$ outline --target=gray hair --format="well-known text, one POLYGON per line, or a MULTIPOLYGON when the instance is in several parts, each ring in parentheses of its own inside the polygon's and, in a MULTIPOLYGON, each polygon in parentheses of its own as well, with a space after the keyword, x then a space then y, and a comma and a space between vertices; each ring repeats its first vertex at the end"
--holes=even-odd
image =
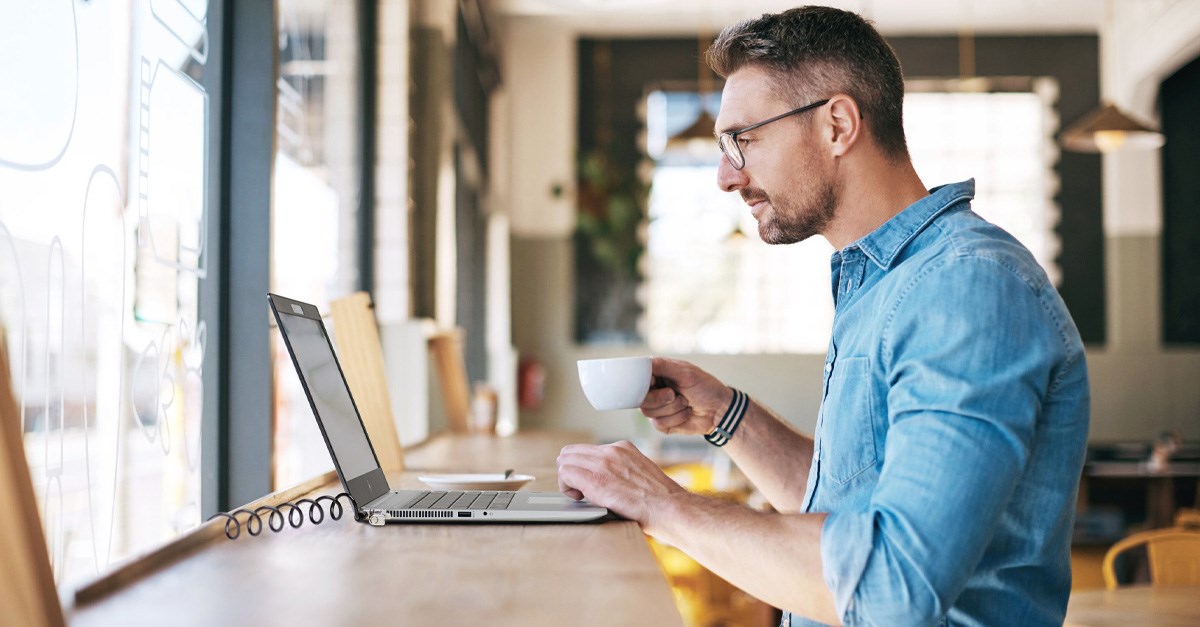
POLYGON ((806 6, 739 22, 724 29, 706 53, 707 62, 718 75, 727 77, 743 67, 754 66, 764 69, 778 80, 776 94, 796 107, 843 92, 855 100, 871 134, 884 153, 895 160, 907 157, 902 111, 904 84, 900 64, 893 50, 869 21, 854 13, 829 7, 806 6))

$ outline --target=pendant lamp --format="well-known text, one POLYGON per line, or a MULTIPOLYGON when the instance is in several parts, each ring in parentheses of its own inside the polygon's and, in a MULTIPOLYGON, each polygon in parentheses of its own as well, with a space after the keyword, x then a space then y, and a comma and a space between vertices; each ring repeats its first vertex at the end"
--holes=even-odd
POLYGON ((1161 147, 1166 140, 1161 133, 1134 119, 1111 103, 1103 103, 1100 107, 1090 112, 1068 127, 1061 135, 1060 142, 1064 149, 1077 152, 1112 152, 1123 149, 1153 149, 1161 147))
POLYGON ((698 37, 698 89, 700 101, 700 112, 692 124, 669 138, 666 144, 666 151, 678 151, 697 156, 718 152, 714 131, 716 120, 709 112, 704 100, 714 90, 711 70, 706 66, 704 54, 709 41, 702 32, 698 37))
MULTIPOLYGON (((1101 105, 1068 126, 1060 136, 1060 144, 1066 150, 1077 152, 1107 153, 1125 149, 1153 149, 1161 147, 1165 141, 1163 134, 1123 112, 1113 102, 1103 101, 1101 105)), ((1102 78, 1109 78, 1105 86, 1111 91, 1112 87, 1110 61, 1115 55, 1111 49, 1114 41, 1113 30, 1112 0, 1106 0, 1103 27, 1101 68, 1102 78)))

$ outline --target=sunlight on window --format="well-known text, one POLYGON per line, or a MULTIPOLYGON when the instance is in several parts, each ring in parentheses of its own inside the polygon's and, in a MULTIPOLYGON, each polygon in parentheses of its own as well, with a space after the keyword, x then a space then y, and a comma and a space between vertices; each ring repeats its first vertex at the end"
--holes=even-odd
MULTIPOLYGON (((358 121, 356 103, 360 80, 356 59, 358 45, 354 4, 335 0, 306 1, 282 0, 279 4, 280 77, 277 82, 277 140, 273 185, 271 289, 279 294, 312 303, 327 315, 330 301, 353 292, 357 279, 357 240, 358 165, 356 135, 358 121)), ((271 335, 275 385, 274 485, 279 490, 334 468, 283 343, 276 332, 271 335)))
MULTIPOLYGON (((652 351, 670 353, 825 353, 833 319, 829 262, 833 249, 822 236, 784 247, 762 243, 755 221, 737 194, 720 191, 716 183, 717 148, 697 150, 695 146, 672 147, 667 139, 692 123, 701 107, 697 93, 655 91, 646 100, 646 143, 648 155, 654 159, 647 231, 645 333, 652 351)), ((1055 96, 1051 81, 1031 81, 1034 91, 993 93, 909 93, 905 100, 906 132, 914 164, 924 183, 930 187, 975 177, 977 189, 973 210, 1008 231, 1029 248, 1056 284, 1061 274, 1055 261, 1060 245, 1054 229, 1059 214, 1052 200, 1057 181, 1050 166, 1058 156, 1053 147, 1050 104, 1055 96)), ((714 96, 704 104, 714 113, 719 105, 714 96)))
POLYGON ((705 154, 686 148, 683 154, 671 152, 665 138, 690 124, 699 110, 698 95, 657 92, 648 100, 647 134, 650 151, 658 156, 651 187, 647 252, 646 337, 655 352, 696 353, 823 353, 827 347, 833 313, 829 281, 829 256, 833 249, 822 237, 787 246, 769 246, 758 236, 757 223, 737 194, 720 191, 716 182, 716 165, 719 155, 714 142, 705 154))
POLYGON ((1056 260, 1060 250, 1060 241, 1055 231, 1059 215, 1053 196, 1057 190, 1057 179, 1051 167, 1057 158, 1050 121, 1054 119, 1050 106, 1054 93, 1052 80, 1034 81, 1033 91, 992 93, 935 93, 909 92, 905 100, 905 126, 912 160, 919 175, 928 186, 975 178, 977 194, 971 208, 984 218, 1006 230, 1029 248, 1055 284, 1059 283, 1062 274, 1056 260))
POLYGON ((206 330, 198 315, 198 291, 207 274, 208 199, 206 193, 208 102, 203 83, 208 55, 206 2, 183 0, 176 3, 6 3, 0 10, 0 83, 7 89, 0 103, 0 333, 5 333, 31 475, 57 584, 66 591, 132 556, 155 548, 200 523, 200 435, 206 330))

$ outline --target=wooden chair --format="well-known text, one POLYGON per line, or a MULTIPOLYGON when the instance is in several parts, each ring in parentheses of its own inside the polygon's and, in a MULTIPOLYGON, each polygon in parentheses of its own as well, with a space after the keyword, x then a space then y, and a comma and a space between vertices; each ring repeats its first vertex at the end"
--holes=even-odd
POLYGON ((450 431, 457 433, 469 432, 470 394, 467 381, 468 377, 463 356, 463 333, 462 328, 435 333, 429 340, 429 348, 434 360, 450 431))
POLYGON ((4 617, 3 623, 56 627, 64 625, 64 616, 59 601, 46 543, 41 527, 37 503, 26 459, 18 405, 12 386, 4 326, 0 325, 0 555, 4 556, 3 566, 0 570, 0 610, 4 617))
POLYGON ((398 472, 404 469, 403 451, 397 431, 388 388, 381 344, 375 317, 369 295, 363 291, 331 302, 331 314, 339 360, 381 466, 385 472, 398 472))
POLYGON ((1177 585, 1200 584, 1200 530, 1182 527, 1172 527, 1133 534, 1117 542, 1106 554, 1101 568, 1107 590, 1113 590, 1120 587, 1114 571, 1114 562, 1118 555, 1132 548, 1145 545, 1152 585, 1177 585))

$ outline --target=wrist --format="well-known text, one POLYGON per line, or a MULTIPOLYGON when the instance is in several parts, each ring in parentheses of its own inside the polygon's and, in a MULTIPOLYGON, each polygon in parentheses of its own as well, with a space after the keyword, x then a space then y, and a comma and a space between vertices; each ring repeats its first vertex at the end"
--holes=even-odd
POLYGON ((749 405, 749 398, 745 393, 735 388, 730 387, 732 395, 729 405, 713 429, 704 436, 709 443, 719 447, 725 446, 730 440, 740 425, 749 405))
POLYGON ((642 527, 642 531, 656 540, 668 544, 675 544, 679 539, 673 531, 688 526, 687 517, 694 513, 699 503, 703 501, 703 497, 686 489, 682 489, 656 498, 654 507, 648 511, 649 515, 642 527))

